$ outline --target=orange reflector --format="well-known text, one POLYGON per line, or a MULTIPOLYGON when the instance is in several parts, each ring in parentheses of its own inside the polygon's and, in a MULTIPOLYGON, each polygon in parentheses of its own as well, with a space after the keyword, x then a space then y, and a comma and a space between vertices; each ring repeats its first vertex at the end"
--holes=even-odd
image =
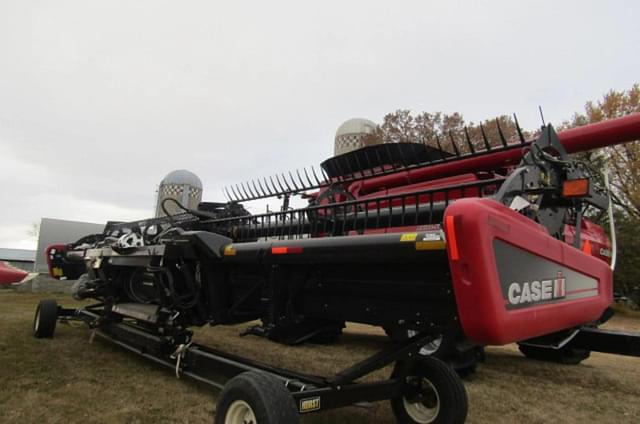
POLYGON ((443 241, 433 240, 435 241, 417 241, 415 244, 415 249, 418 250, 442 250, 446 249, 446 243, 443 241))
POLYGON ((575 179, 573 180, 568 180, 563 182, 563 193, 562 191, 564 197, 581 197, 589 195, 589 179, 575 179))
POLYGON ((303 253, 303 248, 301 247, 272 247, 271 252, 273 255, 294 254, 298 254, 303 253))
POLYGON ((448 238, 447 239, 447 243, 449 247, 450 256, 452 260, 459 260, 459 253, 458 248, 455 228, 454 221, 454 216, 448 215, 445 220, 445 224, 448 238))
POLYGON ((590 241, 589 240, 585 240, 582 250, 583 252, 589 255, 592 255, 592 246, 590 241))

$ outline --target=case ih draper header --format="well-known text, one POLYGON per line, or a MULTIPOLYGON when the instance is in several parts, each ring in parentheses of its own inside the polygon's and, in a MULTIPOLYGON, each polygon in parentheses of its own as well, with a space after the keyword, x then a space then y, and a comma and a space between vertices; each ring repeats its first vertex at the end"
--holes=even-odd
POLYGON ((390 399, 395 416, 402 423, 460 423, 466 418, 467 400, 465 389, 454 371, 471 372, 484 346, 517 342, 526 357, 578 364, 593 351, 640 356, 640 335, 598 329, 612 314, 614 265, 616 252, 610 189, 588 166, 572 159, 569 154, 640 139, 640 114, 556 133, 551 126, 543 126, 536 139, 512 141, 484 139, 481 145, 453 139, 434 148, 418 144, 385 144, 367 147, 326 160, 321 171, 305 170, 227 188, 228 203, 202 203, 196 211, 180 206, 184 213, 129 223, 108 223, 103 234, 88 236, 71 245, 49 248, 52 275, 78 278, 75 297, 97 299, 97 304, 79 309, 66 309, 47 299, 38 305, 34 326, 35 337, 52 337, 57 319, 83 319, 97 334, 189 377, 222 389, 217 408, 216 423, 297 423, 300 414, 359 403, 390 399), (346 321, 380 325, 394 340, 384 350, 333 376, 324 377, 283 370, 194 344, 189 327, 243 323, 262 319, 262 323, 247 330, 285 344, 338 337, 346 321), (284 200, 282 211, 250 215, 240 202, 276 196, 284 200), (362 382, 360 378, 391 363, 396 366, 387 380, 362 382), (596 213, 609 214, 610 235, 585 217, 596 213), (310 199, 308 208, 289 209, 289 197, 296 195, 310 199))

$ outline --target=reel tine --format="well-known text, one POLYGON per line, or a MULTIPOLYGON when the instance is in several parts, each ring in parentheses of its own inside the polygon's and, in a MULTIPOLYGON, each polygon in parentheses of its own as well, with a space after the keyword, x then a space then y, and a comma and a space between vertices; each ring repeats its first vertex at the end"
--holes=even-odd
POLYGON ((287 194, 285 193, 291 192, 293 191, 289 185, 287 181, 286 177, 284 173, 281 174, 282 178, 282 179, 286 188, 282 194, 287 194))
POLYGON ((260 195, 255 197, 264 197, 265 195, 265 193, 259 190, 257 184, 256 186, 256 181, 255 179, 251 181, 254 189, 254 190, 260 195))
POLYGON ((518 121, 516 114, 514 112, 513 116, 519 138, 521 144, 525 144, 527 142, 526 141, 521 128, 518 121))
POLYGON ((296 172, 298 179, 301 184, 302 189, 306 189, 306 187, 301 177, 301 175, 298 169, 296 169, 296 172))
POLYGON ((320 166, 320 170, 325 182, 328 184, 330 184, 330 179, 325 170, 321 167, 320 166))
POLYGON ((312 187, 314 185, 310 178, 309 179, 309 175, 307 171, 307 168, 303 168, 304 173, 307 181, 309 185, 309 187, 312 187))
MULTIPOLYGON (((300 191, 296 184, 295 185, 295 180, 293 174, 292 175, 291 171, 288 171, 288 175, 292 186, 294 187, 295 191, 300 191)), ((286 182, 286 179, 285 180, 286 182)))
POLYGON ((454 138, 453 133, 450 129, 449 134, 449 136, 453 147, 455 152, 456 157, 460 157, 460 151, 458 146, 454 138))
POLYGON ((267 187, 266 191, 265 189, 262 185, 260 179, 257 179, 258 183, 259 186, 266 198, 267 193, 269 196, 273 195, 273 194, 269 188, 268 184, 267 183, 266 178, 264 178, 265 184, 266 188, 267 187))
POLYGON ((249 181, 247 181, 246 184, 247 190, 248 190, 250 194, 252 199, 256 199, 256 198, 260 197, 259 194, 255 194, 251 188, 251 186, 250 182, 253 182, 253 180, 249 181))
POLYGON ((280 187, 281 191, 276 193, 280 194, 283 194, 287 192, 287 191, 282 185, 279 177, 277 173, 275 176, 275 177, 279 187, 280 187))
POLYGON ((293 173, 292 175, 290 170, 286 173, 289 174, 289 181, 293 187, 293 191, 287 182, 287 176, 284 174, 282 174, 282 178, 284 179, 284 182, 288 189, 293 192, 298 191, 298 185, 297 187, 296 182, 293 178, 293 173))
POLYGON ((315 171, 315 167, 312 166, 311 169, 313 176, 318 185, 320 185, 322 184, 317 175, 315 171))
POLYGON ((489 141, 484 129, 484 127, 481 122, 480 124, 480 128, 483 139, 487 152, 491 151, 492 149, 489 141))
POLYGON ((445 152, 441 144, 440 139, 437 134, 435 134, 436 142, 436 144, 440 153, 441 158, 443 161, 446 160, 445 152))
POLYGON ((233 199, 231 195, 230 195, 228 190, 227 187, 224 187, 223 189, 223 193, 224 193, 228 201, 233 201, 236 199, 233 199))
MULTIPOLYGON (((249 194, 248 194, 246 189, 245 188, 245 183, 241 183, 241 187, 246 197, 244 198, 247 200, 251 199, 253 197, 249 194)), ((249 191, 250 193, 250 190, 249 191)))
POLYGON ((240 197, 242 200, 243 201, 247 200, 247 198, 243 196, 239 186, 238 185, 237 183, 235 186, 240 196, 240 197))
MULTIPOLYGON (((276 195, 279 193, 278 189, 273 180, 273 177, 271 176, 270 175, 269 179, 271 183, 271 187, 273 188, 273 194, 271 195, 276 195)), ((278 180, 278 184, 280 185, 280 183, 278 180)), ((282 186, 281 189, 282 190, 283 190, 282 186)))
POLYGON ((238 195, 234 189, 233 185, 231 185, 230 188, 233 194, 234 194, 235 200, 236 201, 238 202, 241 201, 240 195, 239 197, 238 195))
POLYGON ((498 131, 503 147, 507 147, 508 145, 506 138, 505 138, 500 125, 499 120, 500 119, 496 118, 496 123, 498 131))
POLYGON ((470 150, 471 154, 475 154, 475 150, 472 142, 470 138, 467 126, 464 126, 464 131, 466 140, 470 150))

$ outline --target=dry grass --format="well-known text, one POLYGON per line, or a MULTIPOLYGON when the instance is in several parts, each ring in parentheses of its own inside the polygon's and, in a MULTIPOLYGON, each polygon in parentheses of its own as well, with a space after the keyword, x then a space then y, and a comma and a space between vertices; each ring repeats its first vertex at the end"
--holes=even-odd
MULTIPOLYGON (((22 294, 3 290, 0 294, 0 420, 7 423, 91 422, 112 423, 212 422, 216 392, 188 381, 176 380, 170 372, 98 339, 92 344, 88 343, 89 330, 79 325, 59 325, 54 340, 36 340, 30 336, 33 311, 38 300, 48 295, 22 294)), ((470 399, 469 423, 612 422, 640 422, 640 359, 596 354, 579 366, 566 366, 536 362, 523 358, 514 346, 487 349, 487 361, 466 384, 470 399)), ((335 345, 286 347, 255 337, 237 337, 243 326, 199 329, 196 337, 200 342, 281 366, 319 374, 332 373, 369 355, 388 342, 378 329, 361 325, 350 325, 340 343, 335 345)), ((387 403, 381 402, 368 409, 352 407, 304 417, 304 423, 391 423, 393 419, 387 403)), ((609 327, 640 330, 640 315, 634 314, 614 319, 609 327)), ((76 303, 64 296, 57 297, 65 305, 76 303)), ((377 376, 385 376, 390 370, 381 370, 377 376)))

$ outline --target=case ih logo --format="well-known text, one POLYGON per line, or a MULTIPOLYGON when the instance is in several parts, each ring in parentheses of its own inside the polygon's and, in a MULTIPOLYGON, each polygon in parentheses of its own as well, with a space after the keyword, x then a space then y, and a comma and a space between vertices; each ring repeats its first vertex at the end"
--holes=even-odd
POLYGON ((522 283, 514 282, 508 287, 508 300, 511 305, 518 305, 530 303, 535 303, 564 298, 566 295, 566 280, 561 271, 558 271, 555 279, 536 280, 522 283))

